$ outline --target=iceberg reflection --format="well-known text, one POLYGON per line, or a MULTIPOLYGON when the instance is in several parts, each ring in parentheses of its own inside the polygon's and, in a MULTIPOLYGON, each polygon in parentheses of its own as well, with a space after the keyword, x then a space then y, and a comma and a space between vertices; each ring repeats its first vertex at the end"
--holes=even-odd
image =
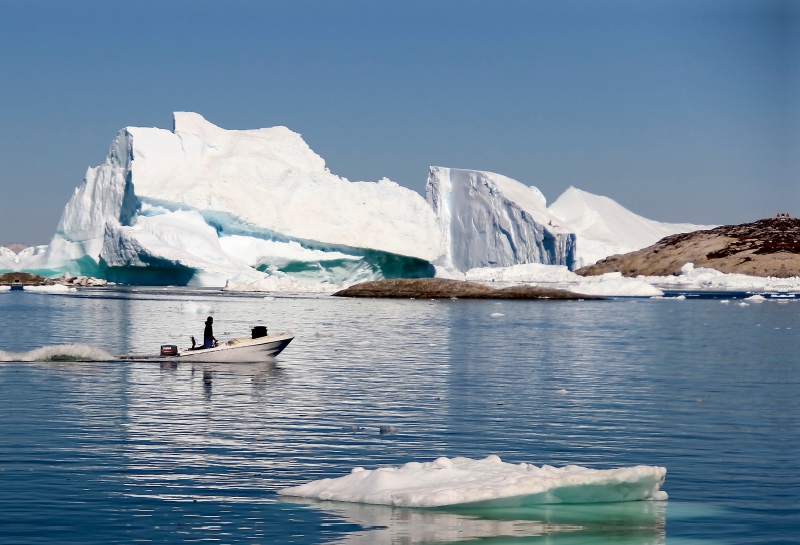
POLYGON ((563 545, 593 543, 642 544, 661 544, 665 542, 665 520, 666 502, 645 501, 573 505, 546 505, 534 507, 493 509, 467 508, 410 509, 377 505, 281 498, 282 502, 301 504, 341 517, 350 523, 360 525, 363 529, 330 542, 339 545, 382 545, 441 544, 467 541, 495 545, 506 543, 521 544, 545 543, 563 545))

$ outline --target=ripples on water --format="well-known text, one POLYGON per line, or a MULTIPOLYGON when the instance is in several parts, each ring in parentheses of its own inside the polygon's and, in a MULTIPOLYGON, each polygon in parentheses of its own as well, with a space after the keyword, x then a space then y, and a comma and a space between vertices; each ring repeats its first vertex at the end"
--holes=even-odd
POLYGON ((258 322, 275 331, 291 329, 298 337, 277 360, 266 364, 0 363, 0 541, 14 543, 186 542, 190 541, 370 544, 475 542, 496 543, 789 543, 798 534, 798 372, 795 346, 800 308, 797 304, 723 305, 716 301, 623 300, 595 302, 388 301, 246 297, 194 291, 141 290, 87 291, 69 297, 15 292, 0 294, 0 350, 20 353, 47 344, 79 342, 95 344, 113 353, 154 352, 162 342, 189 344, 188 334, 200 335, 206 312, 214 312, 216 337, 243 336, 258 322), (319 478, 340 476, 355 466, 395 465, 444 456, 484 457, 490 453, 512 462, 588 465, 601 468, 638 464, 666 465, 669 503, 641 502, 611 506, 547 506, 536 510, 480 512, 422 511, 371 506, 277 500, 275 490, 319 478), (380 426, 396 426, 397 433, 380 434, 380 426))

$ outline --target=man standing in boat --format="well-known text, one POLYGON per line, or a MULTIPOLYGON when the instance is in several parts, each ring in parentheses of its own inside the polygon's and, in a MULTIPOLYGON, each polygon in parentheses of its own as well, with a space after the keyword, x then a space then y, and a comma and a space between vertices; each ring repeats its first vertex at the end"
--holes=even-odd
POLYGON ((214 347, 217 340, 213 335, 213 318, 209 316, 205 323, 203 349, 214 347))

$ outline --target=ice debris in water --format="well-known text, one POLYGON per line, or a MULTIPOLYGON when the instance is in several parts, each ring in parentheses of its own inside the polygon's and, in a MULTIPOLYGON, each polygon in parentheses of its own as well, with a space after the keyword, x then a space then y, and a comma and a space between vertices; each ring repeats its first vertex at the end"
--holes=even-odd
POLYGON ((64 294, 72 292, 77 292, 77 288, 71 287, 65 285, 57 284, 52 285, 26 286, 23 287, 24 292, 25 291, 40 293, 47 293, 64 294))
POLYGON ((358 341, 351 343, 355 346, 362 346, 364 347, 373 345, 372 344, 372 342, 368 340, 364 340, 366 341, 358 341))
POLYGON ((112 361, 116 358, 106 351, 96 346, 85 344, 67 344, 63 345, 53 345, 41 347, 24 353, 14 353, 0 352, 0 361, 52 362, 65 361, 112 361))
POLYGON ((677 300, 686 300, 686 296, 684 295, 679 295, 673 299, 677 300))
POLYGON ((765 299, 762 295, 756 294, 751 296, 744 299, 745 301, 749 301, 755 303, 760 303, 764 301, 765 301, 765 299))
POLYGON ((739 305, 737 306, 741 306, 745 307, 750 305, 749 304, 745 302, 741 302, 737 304, 739 305))
POLYGON ((497 312, 489 314, 492 317, 503 317, 504 315, 504 314, 497 312))
POLYGON ((348 502, 390 505, 406 507, 437 507, 481 502, 482 506, 510 507, 560 503, 593 503, 644 500, 667 500, 667 493, 659 489, 665 480, 666 468, 642 465, 615 469, 599 470, 571 465, 559 468, 546 465, 518 464, 504 463, 498 456, 492 455, 480 461, 461 457, 451 458, 441 457, 432 462, 410 462, 401 467, 383 467, 372 470, 356 468, 348 475, 333 479, 323 479, 278 491, 280 495, 348 502))
POLYGON ((568 394, 568 391, 565 389, 561 389, 557 390, 553 393, 560 395, 564 395, 568 394))

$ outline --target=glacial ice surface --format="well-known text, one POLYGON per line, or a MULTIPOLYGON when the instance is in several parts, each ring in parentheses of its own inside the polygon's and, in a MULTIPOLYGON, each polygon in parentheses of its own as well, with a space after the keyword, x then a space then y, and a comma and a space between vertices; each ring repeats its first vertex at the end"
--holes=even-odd
POLYGON ((426 190, 427 200, 436 214, 446 253, 434 263, 447 269, 463 272, 478 267, 504 267, 517 264, 538 263, 572 266, 574 258, 575 236, 556 226, 546 207, 546 200, 538 188, 526 186, 516 180, 491 172, 440 167, 431 167, 426 190))
POLYGON ((173 130, 129 127, 120 131, 102 165, 88 170, 83 184, 77 188, 66 207, 51 243, 41 252, 24 256, 17 268, 54 277, 66 272, 130 283, 222 286, 247 269, 256 268, 264 281, 278 270, 309 283, 344 283, 384 277, 433 275, 429 263, 444 253, 434 213, 421 196, 386 179, 375 182, 352 182, 332 174, 299 135, 284 127, 241 131, 220 129, 194 113, 175 112, 173 130))
POLYGON ((540 466, 525 463, 515 464, 502 462, 499 457, 492 455, 480 460, 459 457, 451 458, 441 457, 432 462, 410 462, 401 467, 384 467, 372 470, 356 467, 349 475, 331 479, 323 479, 278 491, 280 495, 337 501, 410 507, 435 507, 471 504, 476 506, 517 507, 542 504, 619 502, 641 500, 667 500, 667 494, 660 489, 666 475, 666 468, 644 465, 615 469, 600 470, 571 465, 559 468, 546 465, 540 466))
POLYGON ((556 218, 560 227, 576 235, 575 269, 586 266, 612 255, 632 252, 652 245, 664 237, 679 233, 710 229, 715 227, 682 223, 665 223, 647 219, 632 212, 610 198, 592 194, 570 186, 548 209, 549 213, 556 218))

